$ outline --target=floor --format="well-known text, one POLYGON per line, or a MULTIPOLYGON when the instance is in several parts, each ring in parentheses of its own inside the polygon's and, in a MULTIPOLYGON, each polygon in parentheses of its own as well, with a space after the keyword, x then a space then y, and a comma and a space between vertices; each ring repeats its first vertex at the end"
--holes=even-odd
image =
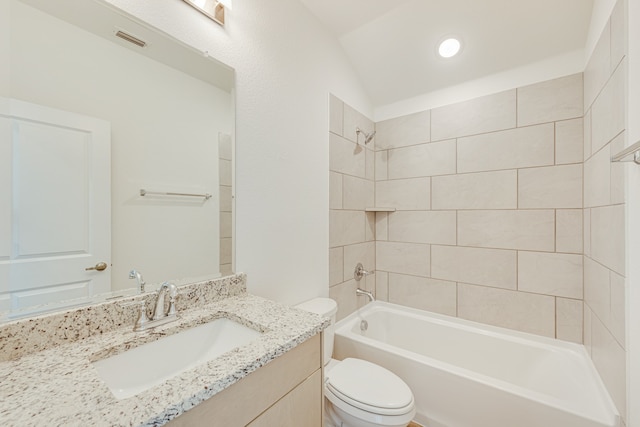
POLYGON ((421 425, 414 422, 410 422, 410 424, 406 427, 422 427, 421 425))

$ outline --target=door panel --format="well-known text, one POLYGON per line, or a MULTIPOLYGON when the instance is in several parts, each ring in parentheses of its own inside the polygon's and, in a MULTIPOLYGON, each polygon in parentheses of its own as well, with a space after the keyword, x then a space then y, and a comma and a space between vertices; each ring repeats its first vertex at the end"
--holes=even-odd
POLYGON ((88 252, 89 223, 88 184, 91 165, 88 150, 91 143, 90 134, 80 131, 42 123, 33 123, 20 120, 14 120, 14 193, 14 209, 19 214, 15 222, 14 246, 16 259, 33 256, 88 252))
POLYGON ((0 200, 0 308, 22 309, 36 305, 67 300, 110 291, 110 267, 103 271, 84 270, 100 262, 110 263, 110 124, 102 120, 7 98, 0 98, 0 152, 3 172, 0 172, 0 188, 6 196, 0 200))

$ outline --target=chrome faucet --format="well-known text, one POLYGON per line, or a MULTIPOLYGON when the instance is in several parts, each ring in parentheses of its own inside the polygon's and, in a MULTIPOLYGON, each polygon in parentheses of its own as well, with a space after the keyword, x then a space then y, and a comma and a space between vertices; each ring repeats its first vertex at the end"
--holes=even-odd
POLYGON ((364 290, 360 288, 357 288, 356 291, 356 295, 361 296, 366 296, 369 298, 369 302, 374 302, 375 300, 375 299, 372 292, 364 290))
MULTIPOLYGON (((150 318, 147 316, 147 301, 144 297, 139 300, 123 304, 121 307, 136 306, 138 310, 138 315, 133 330, 137 332, 142 331, 173 321, 177 319, 175 304, 176 298, 178 294, 177 288, 175 284, 164 282, 157 291, 156 301, 155 306, 150 318), (167 293, 169 296, 169 306, 165 312, 166 299, 167 293)), ((141 290, 144 290, 144 282, 139 272, 133 270, 130 274, 130 278, 137 278, 141 290)))
POLYGON ((175 318, 176 313, 175 310, 175 301, 177 294, 177 289, 176 285, 172 283, 164 282, 160 287, 157 292, 156 304, 152 316, 152 322, 157 321, 171 317, 175 318), (164 310, 167 292, 169 295, 169 306, 166 312, 164 310))
POLYGON ((139 292, 141 294, 145 292, 145 286, 146 282, 144 281, 141 273, 134 269, 130 271, 129 275, 129 279, 136 279, 137 281, 139 292))
POLYGON ((362 264, 363 263, 358 263, 355 268, 354 273, 354 278, 356 281, 360 281, 363 277, 370 275, 374 273, 374 271, 369 271, 365 270, 362 264))

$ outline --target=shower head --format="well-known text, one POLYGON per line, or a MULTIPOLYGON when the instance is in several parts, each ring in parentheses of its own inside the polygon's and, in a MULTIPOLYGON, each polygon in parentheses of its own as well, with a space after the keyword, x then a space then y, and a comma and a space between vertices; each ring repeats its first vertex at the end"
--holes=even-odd
POLYGON ((367 133, 359 128, 356 128, 356 133, 358 137, 361 132, 363 134, 365 138, 364 143, 367 144, 372 140, 376 133, 376 131, 375 130, 370 133, 367 133))

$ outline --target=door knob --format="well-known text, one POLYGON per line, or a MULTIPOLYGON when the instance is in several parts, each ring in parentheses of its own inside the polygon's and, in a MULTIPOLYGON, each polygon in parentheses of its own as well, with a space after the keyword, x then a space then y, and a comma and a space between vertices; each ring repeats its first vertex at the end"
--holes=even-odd
POLYGON ((107 268, 107 264, 103 262, 100 262, 95 265, 96 266, 85 268, 86 271, 93 270, 102 271, 106 269, 107 268))

